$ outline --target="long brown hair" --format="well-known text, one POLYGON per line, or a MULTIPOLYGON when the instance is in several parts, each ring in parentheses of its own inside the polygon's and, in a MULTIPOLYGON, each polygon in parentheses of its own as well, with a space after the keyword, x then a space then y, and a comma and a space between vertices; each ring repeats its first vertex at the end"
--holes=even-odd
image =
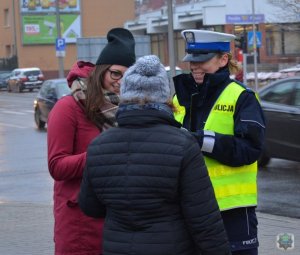
POLYGON ((99 122, 99 114, 101 115, 100 107, 104 105, 105 101, 103 90, 104 76, 106 72, 110 67, 112 65, 96 65, 95 69, 93 71, 87 79, 87 89, 86 94, 85 109, 87 117, 91 121, 98 126, 99 122))

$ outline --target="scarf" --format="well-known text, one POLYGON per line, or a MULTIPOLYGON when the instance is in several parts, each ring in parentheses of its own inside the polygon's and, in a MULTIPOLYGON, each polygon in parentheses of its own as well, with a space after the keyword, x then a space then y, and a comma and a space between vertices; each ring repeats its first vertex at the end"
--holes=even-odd
POLYGON ((172 110, 168 105, 161 103, 148 103, 143 105, 135 104, 120 104, 118 112, 121 112, 131 110, 141 110, 154 109, 163 112, 169 116, 169 117, 174 118, 174 114, 172 110))
MULTIPOLYGON (((119 100, 119 96, 116 94, 112 92, 104 90, 104 104, 100 107, 95 120, 94 119, 94 124, 97 126, 100 131, 104 131, 111 127, 113 127, 117 126, 117 121, 116 123, 115 115, 118 109, 119 100)), ((83 81, 83 80, 78 79, 74 81, 73 82, 71 87, 72 95, 73 97, 81 108, 85 111, 85 103, 86 95, 85 93, 86 89, 86 85, 83 81)))

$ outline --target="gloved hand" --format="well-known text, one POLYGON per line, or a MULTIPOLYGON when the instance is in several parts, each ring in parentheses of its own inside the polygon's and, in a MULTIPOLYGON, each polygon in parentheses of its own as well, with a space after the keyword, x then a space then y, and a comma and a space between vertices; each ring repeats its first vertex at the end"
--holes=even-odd
POLYGON ((201 148, 202 148, 204 135, 204 131, 202 130, 198 130, 195 132, 190 132, 196 139, 200 147, 201 148))

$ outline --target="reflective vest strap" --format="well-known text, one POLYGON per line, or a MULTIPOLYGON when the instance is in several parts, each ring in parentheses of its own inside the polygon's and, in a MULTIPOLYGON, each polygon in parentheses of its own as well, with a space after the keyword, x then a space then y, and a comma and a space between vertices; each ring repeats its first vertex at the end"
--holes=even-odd
POLYGON ((255 183, 239 183, 241 184, 234 183, 236 184, 227 185, 223 185, 219 187, 215 187, 214 185, 215 194, 217 199, 224 198, 232 196, 247 194, 247 195, 256 194, 257 190, 255 183))
POLYGON ((229 175, 227 175, 212 177, 210 176, 211 179, 214 183, 214 187, 217 188, 220 186, 225 185, 238 185, 244 183, 251 183, 251 182, 256 180, 257 174, 257 172, 252 170, 248 171, 238 171, 237 173, 229 175), (242 179, 245 182, 241 182, 242 179))
POLYGON ((236 194, 238 195, 228 197, 224 197, 220 199, 218 199, 218 204, 221 211, 229 210, 230 209, 243 207, 256 206, 257 204, 257 196, 253 194, 236 194))
POLYGON ((209 172, 210 178, 229 176, 229 177, 232 176, 236 175, 240 176, 240 174, 242 174, 246 172, 251 172, 256 173, 257 163, 257 162, 254 163, 249 165, 245 165, 240 167, 233 167, 221 164, 217 161, 207 157, 205 157, 205 162, 209 167, 209 172))

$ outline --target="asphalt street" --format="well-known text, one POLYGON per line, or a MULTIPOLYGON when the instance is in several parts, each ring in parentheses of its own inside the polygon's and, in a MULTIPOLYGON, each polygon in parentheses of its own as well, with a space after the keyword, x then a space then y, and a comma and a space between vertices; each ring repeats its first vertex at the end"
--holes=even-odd
MULTIPOLYGON (((8 94, 7 92, 0 92, 0 255, 49 255, 54 253, 53 236, 52 195, 53 181, 48 172, 47 164, 46 131, 36 131, 33 119, 33 101, 35 93, 8 94)), ((298 163, 279 160, 273 160, 269 166, 258 173, 259 187, 259 205, 258 210, 260 250, 259 254, 268 255, 286 254, 291 255, 300 255, 300 196, 299 192, 300 170, 298 163), (280 243, 276 242, 279 237, 282 246, 288 245, 287 250, 281 250, 277 247, 280 243)))

